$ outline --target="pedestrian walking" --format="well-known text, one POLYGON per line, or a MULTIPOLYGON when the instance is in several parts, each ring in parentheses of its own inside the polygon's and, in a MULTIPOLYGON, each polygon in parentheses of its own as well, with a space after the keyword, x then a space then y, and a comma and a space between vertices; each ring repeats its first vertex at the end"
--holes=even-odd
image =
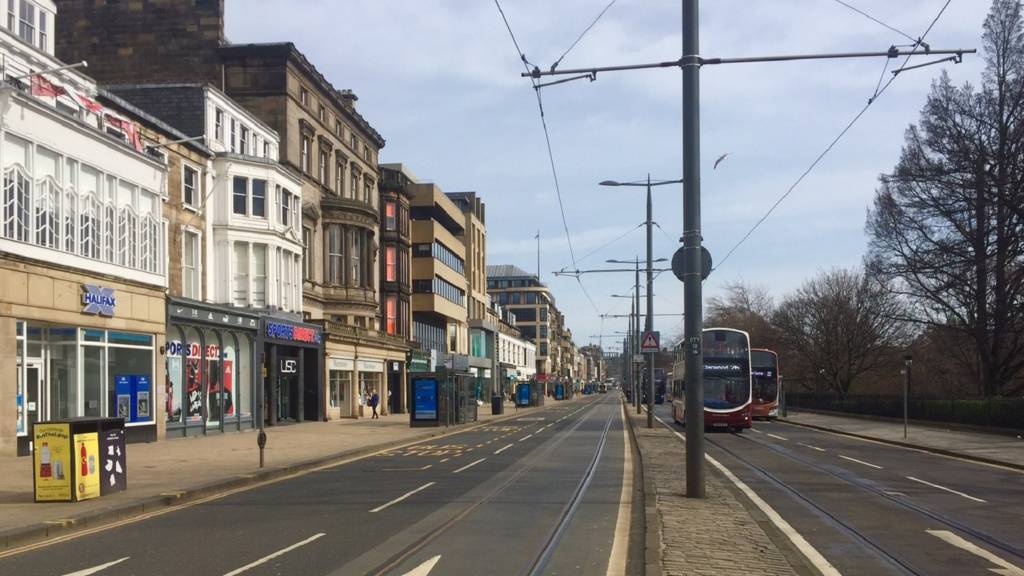
POLYGON ((372 409, 372 419, 379 419, 378 406, 380 401, 380 397, 378 393, 374 391, 370 399, 369 403, 372 409))

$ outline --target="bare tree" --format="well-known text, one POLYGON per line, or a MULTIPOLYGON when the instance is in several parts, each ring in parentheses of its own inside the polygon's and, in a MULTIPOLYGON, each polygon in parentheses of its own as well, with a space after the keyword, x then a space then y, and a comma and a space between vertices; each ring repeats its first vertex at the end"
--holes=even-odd
POLYGON ((967 359, 985 395, 1017 393, 1024 387, 1016 377, 1024 367, 1024 29, 1018 0, 995 0, 984 25, 983 46, 987 62, 980 89, 953 86, 945 73, 934 83, 918 125, 908 128, 901 157, 893 173, 883 176, 866 226, 870 239, 868 268, 872 276, 913 302, 908 319, 928 325, 958 331, 971 339, 975 351, 967 359))
POLYGON ((820 374, 826 385, 844 397, 859 377, 879 366, 895 349, 906 342, 906 323, 899 318, 904 314, 898 298, 859 271, 838 269, 817 275, 783 301, 773 315, 773 323, 783 344, 790 353, 796 356, 802 366, 820 374))
POLYGON ((777 337, 770 321, 775 305, 772 297, 764 286, 756 285, 749 285, 740 281, 728 283, 724 286, 725 295, 710 298, 707 303, 704 322, 705 327, 721 326, 745 330, 750 334, 752 346, 759 347, 774 348, 777 344, 777 337))

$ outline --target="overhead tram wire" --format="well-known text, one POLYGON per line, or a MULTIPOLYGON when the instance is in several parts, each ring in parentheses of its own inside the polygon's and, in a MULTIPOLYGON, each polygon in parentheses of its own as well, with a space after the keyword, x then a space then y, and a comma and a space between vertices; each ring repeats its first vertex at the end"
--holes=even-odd
POLYGON ((908 39, 915 44, 918 40, 912 37, 908 34, 900 30, 854 6, 842 0, 833 0, 837 3, 894 32, 908 39))
POLYGON ((555 70, 568 53, 573 50, 578 43, 616 2, 618 0, 611 0, 601 11, 595 18, 581 33, 563 54, 551 65, 550 70, 555 70))
POLYGON ((928 51, 924 39, 930 32, 939 19, 948 7, 952 0, 947 0, 920 38, 914 42, 914 47, 904 60, 901 66, 893 71, 893 76, 881 86, 863 107, 783 194, 776 200, 768 210, 725 255, 711 270, 718 270, 731 256, 796 188, 817 166, 824 158, 852 128, 875 102, 881 97, 904 69, 912 56, 920 54, 916 51, 922 46, 926 46, 925 55, 928 51))
MULTIPOLYGON (((621 235, 606 243, 592 250, 583 256, 579 258, 577 262, 581 262, 592 256, 598 252, 607 248, 619 241, 638 229, 642 228, 646 223, 641 222, 621 235)), ((569 271, 564 268, 558 272, 570 273, 573 272, 578 272, 578 270, 569 271)))

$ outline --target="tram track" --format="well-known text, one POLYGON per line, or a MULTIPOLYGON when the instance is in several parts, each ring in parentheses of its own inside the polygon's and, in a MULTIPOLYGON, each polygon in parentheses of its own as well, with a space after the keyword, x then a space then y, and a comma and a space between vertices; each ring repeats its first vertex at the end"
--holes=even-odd
MULTIPOLYGON (((840 474, 822 465, 772 445, 741 434, 732 433, 732 436, 772 451, 790 460, 824 473, 845 483, 870 493, 911 512, 972 537, 1018 558, 1024 559, 1024 552, 1017 547, 981 530, 966 525, 944 514, 931 510, 907 500, 888 493, 866 482, 840 474)), ((906 573, 915 574, 925 574, 910 561, 887 549, 877 541, 810 498, 797 489, 756 463, 712 438, 707 438, 708 442, 819 512, 843 531, 875 552, 895 568, 906 573)))
MULTIPOLYGON (((503 482, 386 560, 366 573, 380 576, 389 573, 464 520, 473 512, 502 493, 529 472, 548 459, 553 452, 591 417, 598 408, 607 403, 594 401, 575 423, 547 445, 527 463, 512 474, 503 482)), ((589 487, 601 459, 607 440, 608 432, 617 410, 610 410, 594 453, 573 494, 561 511, 556 522, 528 567, 523 573, 532 576, 542 573, 558 544, 572 520, 589 487)))

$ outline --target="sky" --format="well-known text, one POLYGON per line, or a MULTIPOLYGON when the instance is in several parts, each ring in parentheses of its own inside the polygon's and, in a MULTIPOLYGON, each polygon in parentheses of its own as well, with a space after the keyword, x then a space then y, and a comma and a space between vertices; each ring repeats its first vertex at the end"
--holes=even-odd
MULTIPOLYGON (((629 293, 634 282, 630 272, 555 277, 554 270, 615 268, 604 261, 646 256, 644 189, 599 187, 602 180, 678 179, 682 176, 682 86, 679 68, 600 73, 595 82, 581 80, 541 89, 564 215, 562 219, 536 96, 494 1, 482 0, 226 0, 227 39, 236 43, 292 41, 337 88, 354 90, 359 111, 387 140, 379 160, 404 163, 423 181, 432 181, 447 192, 477 190, 487 206, 487 264, 513 264, 536 273, 538 230, 542 280, 550 287, 578 345, 619 343, 628 320, 599 316, 628 314, 630 302, 610 295, 629 293)), ((704 242, 717 264, 853 118, 876 91, 886 58, 706 66, 701 71, 702 229, 704 242), (730 154, 715 170, 712 165, 722 153, 730 154)), ((866 248, 865 220, 880 174, 893 170, 908 126, 916 122, 933 80, 945 69, 956 84, 979 82, 984 55, 966 55, 961 65, 943 64, 902 73, 825 158, 754 233, 704 283, 704 299, 722 294, 724 284, 741 281, 766 287, 777 302, 821 270, 859 266, 866 248)), ((880 51, 911 41, 833 0, 704 0, 701 4, 701 53, 705 58, 804 53, 880 51)), ((562 69, 658 62, 678 59, 682 52, 681 0, 617 0, 558 65, 562 69)), ((500 0, 510 26, 527 60, 547 70, 608 4, 608 0, 500 0)), ((925 40, 934 48, 981 48, 982 25, 991 3, 987 0, 953 0, 925 40)), ((915 39, 930 25, 946 0, 843 0, 915 39)), ((682 229, 682 185, 667 185, 654 191, 653 258, 672 258, 682 229)), ((682 312, 682 282, 665 272, 654 283, 656 315, 682 312)), ((682 333, 681 317, 655 317, 664 345, 682 333)), ((910 64, 936 59, 921 55, 910 64)))

